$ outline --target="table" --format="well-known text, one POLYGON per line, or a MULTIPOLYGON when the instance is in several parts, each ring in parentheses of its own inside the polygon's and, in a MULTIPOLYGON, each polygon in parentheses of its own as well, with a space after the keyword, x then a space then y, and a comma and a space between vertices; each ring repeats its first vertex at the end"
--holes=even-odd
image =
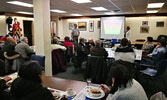
POLYGON ((87 83, 85 82, 78 81, 65 79, 57 78, 49 76, 44 76, 43 74, 42 79, 43 83, 41 84, 45 87, 48 87, 64 91, 66 91, 67 88, 73 88, 76 92, 77 93, 78 93, 85 87, 87 83))
MULTIPOLYGON (((142 44, 143 45, 145 41, 132 41, 131 44, 142 44)), ((156 45, 159 43, 157 42, 151 42, 156 45)))
MULTIPOLYGON (((108 57, 106 58, 115 58, 115 49, 117 48, 105 48, 108 53, 108 57)), ((142 50, 140 50, 134 49, 134 51, 136 55, 135 60, 141 60, 142 58, 142 50)))

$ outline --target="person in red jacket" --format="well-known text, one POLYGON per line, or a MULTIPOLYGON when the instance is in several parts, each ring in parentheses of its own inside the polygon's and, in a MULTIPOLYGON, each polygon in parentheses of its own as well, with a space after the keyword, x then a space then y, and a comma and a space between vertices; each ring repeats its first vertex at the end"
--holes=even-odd
POLYGON ((67 47, 71 47, 73 44, 74 43, 70 42, 70 38, 66 36, 64 39, 65 41, 63 43, 63 47, 64 45, 67 49, 67 47))

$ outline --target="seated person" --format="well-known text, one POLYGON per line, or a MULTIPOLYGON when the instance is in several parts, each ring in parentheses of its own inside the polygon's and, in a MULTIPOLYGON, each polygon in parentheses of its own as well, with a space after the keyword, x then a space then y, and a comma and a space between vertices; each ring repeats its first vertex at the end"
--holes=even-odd
POLYGON ((0 37, 0 41, 7 41, 7 38, 10 36, 8 34, 6 35, 1 38, 0 37))
POLYGON ((94 42, 92 38, 89 38, 87 43, 85 43, 86 46, 88 51, 89 51, 90 54, 90 48, 93 46, 95 46, 94 42))
POLYGON ((135 53, 133 49, 134 48, 128 47, 128 40, 125 38, 124 37, 121 41, 120 46, 116 48, 115 53, 115 60, 119 60, 119 59, 124 61, 128 61, 129 62, 134 63, 135 59, 135 53))
POLYGON ((73 44, 74 43, 70 42, 70 38, 66 36, 64 39, 65 41, 63 43, 63 47, 64 45, 67 49, 67 47, 71 47, 73 44))
POLYGON ((66 41, 63 42, 63 46, 65 46, 67 48, 65 54, 65 58, 66 60, 64 61, 69 62, 70 62, 70 60, 73 54, 73 46, 74 48, 73 42, 70 42, 70 38, 66 36, 64 39, 66 41))
POLYGON ((7 76, 6 76, 2 79, 0 79, 0 96, 1 100, 10 100, 10 95, 11 97, 10 93, 4 91, 4 89, 8 88, 11 84, 10 82, 7 82, 11 80, 11 78, 7 76))
POLYGON ((14 59, 18 57, 21 56, 15 51, 16 41, 13 39, 13 37, 10 36, 7 38, 7 41, 5 41, 4 45, 0 51, 0 59, 5 60, 6 57, 7 59, 14 59), (5 53, 5 56, 4 53, 5 53), (6 53, 5 52, 6 52, 6 53))
POLYGON ((107 85, 101 84, 100 86, 103 91, 107 94, 108 94, 107 99, 105 100, 148 100, 148 99, 144 90, 142 86, 134 79, 133 79, 131 74, 128 73, 130 73, 130 69, 129 71, 126 66, 122 65, 118 65, 111 67, 112 79, 111 87, 110 89, 107 85))
POLYGON ((30 57, 28 55, 35 53, 33 52, 35 51, 31 48, 30 47, 28 44, 28 40, 27 37, 22 37, 21 39, 21 43, 18 43, 15 48, 15 51, 19 53, 23 59, 26 59, 30 57))
POLYGON ((56 49, 60 49, 64 51, 66 50, 66 47, 64 46, 59 45, 58 42, 58 38, 54 37, 53 40, 53 44, 51 44, 51 51, 55 50, 56 49))
POLYGON ((42 75, 41 69, 39 63, 35 61, 27 61, 29 62, 25 62, 21 68, 20 66, 20 69, 18 73, 19 77, 14 80, 11 87, 12 100, 14 99, 15 100, 54 100, 54 98, 50 91, 46 88, 43 87, 41 83, 42 83, 41 77, 42 75))
POLYGON ((166 44, 165 39, 164 41, 163 39, 159 41, 157 46, 156 46, 151 54, 148 54, 148 56, 153 56, 157 54, 158 53, 165 53, 166 51, 166 44))
POLYGON ((85 43, 84 38, 81 38, 80 37, 78 46, 77 51, 77 63, 76 67, 74 63, 75 68, 81 68, 82 64, 82 62, 86 60, 87 59, 88 51, 85 45, 85 43))
POLYGON ((147 54, 151 52, 152 52, 153 48, 154 48, 154 44, 152 43, 153 39, 152 37, 147 37, 147 39, 144 43, 142 48, 143 52, 147 54))
POLYGON ((108 54, 108 52, 102 47, 101 46, 101 41, 100 40, 96 40, 95 42, 95 46, 90 48, 90 54, 93 56, 101 56, 107 58, 108 54))

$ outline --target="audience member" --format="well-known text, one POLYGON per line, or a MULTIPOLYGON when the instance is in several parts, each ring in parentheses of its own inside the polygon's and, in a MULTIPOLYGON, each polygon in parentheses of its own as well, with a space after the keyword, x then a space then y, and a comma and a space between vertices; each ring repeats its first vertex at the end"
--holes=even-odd
POLYGON ((2 79, 0 79, 0 96, 1 100, 10 100, 11 95, 10 94, 10 93, 3 91, 11 85, 11 83, 9 82, 11 79, 11 78, 7 76, 6 76, 2 79))
POLYGON ((82 62, 86 60, 88 53, 88 51, 85 45, 85 43, 84 38, 80 38, 80 41, 78 45, 77 52, 77 66, 75 67, 80 68, 81 68, 82 64, 82 62))
POLYGON ((64 39, 65 41, 63 43, 63 47, 64 45, 67 49, 67 47, 71 47, 73 44, 74 43, 70 42, 70 38, 66 36, 64 39))
POLYGON ((0 40, 1 41, 7 41, 8 36, 9 37, 8 33, 7 35, 3 36, 0 40))
POLYGON ((90 53, 90 48, 93 46, 95 46, 94 42, 92 38, 89 38, 87 43, 85 43, 86 46, 89 53, 90 53))
POLYGON ((151 52, 152 52, 153 48, 154 48, 154 44, 152 43, 153 39, 152 37, 147 37, 147 39, 144 43, 142 48, 143 52, 147 54, 151 52))
POLYGON ((0 59, 5 60, 5 56, 8 58, 13 58, 14 59, 20 56, 19 56, 17 52, 15 52, 15 45, 16 45, 16 41, 10 36, 7 38, 7 41, 5 41, 3 48, 0 50, 0 59), (4 53, 5 53, 5 56, 4 56, 4 53), (6 52, 6 53, 5 52, 6 52))
POLYGON ((156 46, 151 54, 148 54, 148 56, 153 56, 157 54, 158 53, 165 53, 166 51, 166 44, 165 40, 161 40, 157 43, 159 44, 156 46))
POLYGON ((95 46, 90 48, 90 54, 93 56, 101 56, 107 58, 108 54, 108 52, 102 47, 101 46, 101 41, 100 40, 96 40, 95 42, 95 46))
POLYGON ((66 41, 63 42, 63 46, 67 47, 66 48, 65 56, 65 60, 66 62, 70 62, 72 55, 73 57, 73 53, 74 47, 73 49, 74 46, 72 42, 70 42, 70 38, 66 36, 64 39, 66 41))
POLYGON ((71 36, 72 40, 73 40, 75 45, 78 44, 78 38, 80 34, 80 32, 77 27, 77 24, 74 24, 74 29, 72 29, 71 36))
POLYGON ((128 40, 125 38, 124 37, 121 41, 120 46, 116 48, 115 53, 115 60, 119 60, 119 59, 124 61, 128 61, 129 62, 134 63, 135 59, 135 53, 133 49, 134 48, 128 47, 128 40))
POLYGON ((31 54, 35 52, 34 51, 33 49, 29 47, 28 42, 28 41, 27 37, 22 37, 21 39, 21 43, 17 44, 15 48, 15 51, 19 53, 23 59, 25 59, 29 58, 29 56, 27 56, 31 54))
POLYGON ((60 49, 64 51, 66 50, 66 47, 64 46, 59 45, 58 42, 58 38, 54 37, 53 40, 53 44, 51 46, 51 51, 56 49, 60 49))
POLYGON ((112 84, 110 89, 107 85, 101 84, 100 86, 103 91, 107 94, 108 94, 107 99, 105 100, 148 100, 148 99, 144 90, 142 86, 134 79, 133 80, 131 73, 130 75, 130 70, 128 70, 126 66, 122 65, 118 65, 111 67, 112 75, 112 84))
POLYGON ((54 100, 54 98, 50 91, 46 88, 43 87, 41 83, 42 83, 41 77, 42 75, 41 69, 39 63, 35 61, 27 61, 29 62, 25 62, 21 68, 20 66, 20 69, 18 73, 19 77, 14 80, 11 87, 12 98, 15 100, 54 100))

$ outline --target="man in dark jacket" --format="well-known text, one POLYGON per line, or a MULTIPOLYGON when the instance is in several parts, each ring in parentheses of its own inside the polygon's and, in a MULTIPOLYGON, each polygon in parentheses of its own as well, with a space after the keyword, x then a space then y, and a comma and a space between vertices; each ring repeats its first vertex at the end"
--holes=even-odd
POLYGON ((80 41, 78 45, 77 54, 77 67, 80 68, 81 68, 82 64, 82 62, 86 60, 87 59, 88 51, 85 45, 84 38, 80 38, 80 41))

